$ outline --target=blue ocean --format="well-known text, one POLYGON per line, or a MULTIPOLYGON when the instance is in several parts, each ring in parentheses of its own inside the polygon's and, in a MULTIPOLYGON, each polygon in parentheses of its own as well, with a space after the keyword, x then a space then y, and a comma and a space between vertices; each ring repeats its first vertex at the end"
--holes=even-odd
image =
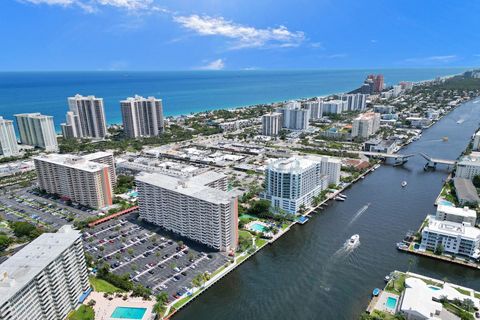
POLYGON ((165 115, 179 115, 208 110, 235 107, 350 91, 360 86, 366 76, 371 73, 380 73, 384 75, 386 83, 391 85, 403 81, 418 81, 432 79, 436 77, 461 73, 465 68, 423 68, 417 69, 322 70, 268 71, 190 71, 168 72, 24 72, 0 72, 0 116, 13 120, 13 113, 38 112, 53 116, 57 127, 63 122, 67 108, 67 97, 77 94, 98 96, 104 98, 106 116, 108 124, 121 123, 119 101, 133 95, 153 96, 163 99, 165 115))

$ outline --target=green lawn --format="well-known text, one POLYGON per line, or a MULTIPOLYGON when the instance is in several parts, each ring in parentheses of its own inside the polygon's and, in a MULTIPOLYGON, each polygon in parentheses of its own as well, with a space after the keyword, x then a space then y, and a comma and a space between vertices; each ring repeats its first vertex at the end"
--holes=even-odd
POLYGON ((385 289, 388 293, 389 292, 400 295, 405 289, 405 279, 406 275, 402 273, 401 274, 397 273, 396 276, 396 280, 390 280, 385 289))
POLYGON ((267 240, 260 238, 256 238, 255 242, 257 247, 261 247, 267 243, 267 240))
POLYGON ((95 291, 100 292, 113 293, 120 292, 124 292, 123 290, 106 281, 105 280, 94 277, 89 277, 90 283, 95 291))
POLYGON ((92 307, 85 305, 81 305, 78 309, 70 313, 68 317, 68 320, 94 320, 94 311, 92 307))
POLYGON ((462 289, 462 288, 455 287, 456 290, 462 294, 469 296, 470 296, 470 291, 462 289))
POLYGON ((480 293, 475 292, 474 295, 475 298, 480 299, 480 293))

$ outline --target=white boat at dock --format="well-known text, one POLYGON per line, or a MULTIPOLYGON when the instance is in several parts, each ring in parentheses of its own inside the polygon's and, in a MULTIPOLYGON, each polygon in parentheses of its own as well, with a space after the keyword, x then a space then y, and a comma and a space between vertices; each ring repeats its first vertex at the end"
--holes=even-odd
POLYGON ((335 199, 333 200, 340 201, 345 201, 345 199, 339 196, 337 196, 333 198, 335 199))

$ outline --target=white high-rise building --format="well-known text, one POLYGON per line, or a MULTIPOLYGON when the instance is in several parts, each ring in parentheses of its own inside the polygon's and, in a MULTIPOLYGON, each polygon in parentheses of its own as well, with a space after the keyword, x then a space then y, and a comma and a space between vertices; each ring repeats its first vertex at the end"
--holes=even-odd
POLYGON ((67 315, 78 306, 79 302, 87 295, 90 290, 88 274, 81 237, 81 232, 72 229, 71 225, 65 225, 56 233, 44 233, 30 243, 0 265, 0 319, 7 320, 18 320, 43 319, 47 320, 66 319, 67 315))
POLYGON ((341 164, 339 160, 327 157, 304 156, 302 157, 294 157, 287 159, 281 159, 270 163, 266 171, 266 175, 265 179, 266 187, 262 197, 270 201, 273 209, 285 211, 291 214, 297 214, 302 206, 309 207, 312 203, 313 199, 326 189, 330 183, 338 184, 340 177, 340 172, 341 164))
POLYGON ((310 101, 303 102, 302 105, 304 108, 309 110, 310 112, 310 120, 317 120, 323 117, 323 100, 319 98, 318 99, 310 101))
POLYGON ((340 114, 345 111, 347 111, 347 101, 339 100, 331 100, 329 101, 324 101, 323 103, 322 110, 324 115, 327 114, 340 114))
POLYGON ((45 149, 48 152, 54 152, 58 151, 58 144, 53 120, 52 116, 43 115, 39 113, 26 113, 24 114, 18 114, 14 115, 16 118, 22 144, 33 146, 45 149))
POLYGON ((220 251, 236 251, 238 236, 238 204, 236 196, 227 191, 227 177, 220 173, 209 171, 193 177, 177 177, 156 173, 140 174, 136 179, 140 217, 144 220, 220 251))
POLYGON ((346 107, 345 111, 361 111, 365 110, 366 106, 366 100, 368 96, 367 94, 358 93, 356 94, 344 94, 339 98, 343 101, 346 101, 346 107))
POLYGON ((472 149, 476 151, 478 151, 480 148, 480 131, 477 131, 474 136, 472 149))
POLYGON ((352 138, 356 137, 360 137, 366 139, 370 136, 374 134, 379 130, 380 126, 380 114, 371 112, 363 113, 353 120, 352 128, 352 132, 351 134, 352 138))
POLYGON ((262 135, 267 136, 278 136, 279 133, 282 127, 282 114, 277 112, 271 112, 273 113, 269 113, 262 116, 262 135))
POLYGON ((12 120, 7 120, 0 116, 0 156, 8 157, 17 156, 19 155, 19 150, 15 133, 12 120))
POLYGON ((66 115, 66 123, 61 124, 62 128, 62 132, 65 138, 83 138, 104 139, 107 134, 106 120, 104 111, 103 98, 97 98, 94 96, 83 96, 78 94, 73 97, 69 97, 68 100, 69 110, 66 115))
POLYGON ((130 97, 125 100, 121 101, 121 107, 124 130, 127 136, 132 138, 157 136, 164 132, 164 122, 162 100, 151 97, 145 98, 137 95, 134 97, 130 97))
POLYGON ((282 127, 291 130, 300 131, 305 130, 309 128, 310 110, 301 108, 301 104, 297 101, 292 101, 288 103, 283 107, 278 109, 277 112, 281 113, 283 122, 282 127))
POLYGON ((57 194, 70 200, 92 208, 103 208, 112 205, 112 187, 115 179, 111 173, 113 169, 109 163, 113 162, 113 156, 109 157, 104 152, 83 157, 70 155, 54 154, 42 155, 34 158, 34 161, 38 179, 39 188, 51 194, 57 194))
POLYGON ((471 154, 463 157, 457 162, 456 167, 455 176, 461 178, 469 179, 472 180, 475 176, 480 175, 480 152, 472 152, 471 154))

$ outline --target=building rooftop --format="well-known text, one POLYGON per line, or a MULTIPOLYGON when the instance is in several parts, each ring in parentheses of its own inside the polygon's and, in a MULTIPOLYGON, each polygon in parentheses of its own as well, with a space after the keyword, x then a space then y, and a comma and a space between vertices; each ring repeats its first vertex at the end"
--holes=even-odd
POLYGON ((47 118, 53 118, 53 116, 43 115, 41 113, 35 112, 37 113, 28 113, 16 114, 13 116, 18 117, 23 117, 36 118, 40 119, 47 118))
POLYGON ((121 101, 121 103, 124 102, 128 102, 126 103, 133 101, 142 101, 151 100, 160 101, 163 99, 159 99, 152 96, 150 96, 146 98, 142 96, 138 95, 133 96, 135 97, 128 97, 124 100, 121 101))
POLYGON ((106 164, 102 164, 91 161, 86 158, 89 156, 80 156, 64 154, 44 154, 46 155, 41 155, 32 159, 36 160, 43 161, 72 168, 84 171, 92 172, 96 172, 105 168, 108 167, 106 164))
POLYGON ((269 170, 280 172, 300 173, 307 169, 320 163, 323 161, 327 161, 331 163, 341 163, 340 159, 329 157, 307 156, 297 156, 286 159, 281 159, 273 161, 268 166, 269 170))
POLYGON ((476 218, 476 214, 475 210, 469 209, 468 207, 460 208, 455 207, 446 205, 441 205, 441 204, 437 206, 437 211, 444 212, 451 215, 454 215, 466 217, 472 217, 476 218))
POLYGON ((84 155, 82 157, 87 160, 94 160, 100 158, 109 156, 113 156, 113 153, 101 151, 97 152, 84 155))
MULTIPOLYGON (((465 201, 469 203, 479 203, 480 201, 477 191, 471 180, 457 177, 455 178, 454 179, 454 183, 456 194, 458 198, 465 201)), ((470 210, 472 215, 476 217, 476 214, 474 210, 470 210)))
POLYGON ((365 112, 367 113, 362 113, 356 118, 354 119, 357 120, 369 120, 374 118, 377 114, 373 112, 365 112))
POLYGON ((212 203, 219 204, 221 203, 226 204, 230 203, 234 195, 231 193, 209 187, 205 185, 224 177, 223 174, 212 171, 206 172, 190 178, 169 176, 161 173, 145 173, 137 176, 135 180, 165 189, 169 190, 212 203))
POLYGON ((424 231, 444 234, 456 237, 460 235, 464 238, 468 239, 473 240, 480 238, 480 229, 476 228, 472 226, 467 223, 459 223, 448 221, 438 220, 432 217, 429 220, 429 224, 424 229, 424 231))
POLYGON ((44 233, 0 265, 0 306, 7 301, 32 280, 64 251, 72 245, 81 235, 80 231, 74 230, 71 225, 66 225, 59 229, 57 233, 44 233))

